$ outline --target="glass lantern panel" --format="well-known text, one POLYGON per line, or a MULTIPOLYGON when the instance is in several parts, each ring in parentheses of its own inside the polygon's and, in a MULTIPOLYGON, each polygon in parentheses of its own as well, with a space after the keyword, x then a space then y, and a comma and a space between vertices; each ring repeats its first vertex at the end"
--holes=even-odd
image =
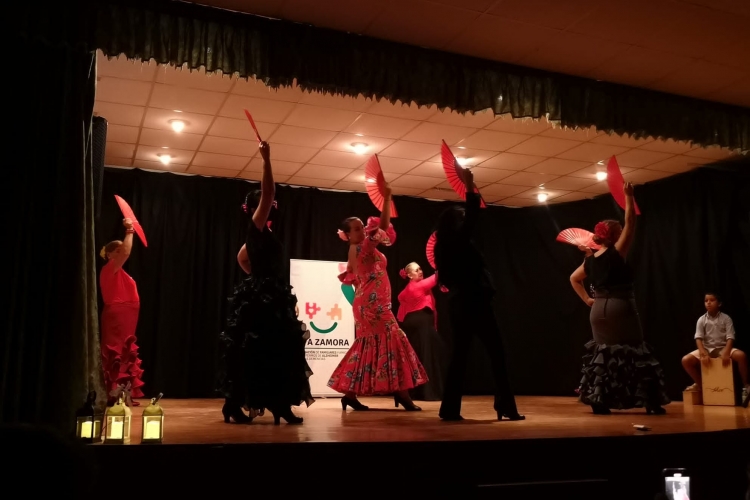
POLYGON ((157 440, 162 438, 163 430, 163 416, 143 416, 143 440, 157 440))
POLYGON ((83 417, 77 417, 77 431, 76 433, 79 438, 90 439, 96 436, 95 422, 93 421, 93 417, 89 416, 83 417))
POLYGON ((124 431, 123 438, 127 440, 128 439, 130 438, 131 422, 131 418, 130 416, 126 416, 123 421, 124 423, 124 431))
POLYGON ((110 439, 124 439, 124 418, 120 416, 114 417, 108 417, 107 422, 107 430, 106 437, 110 439))

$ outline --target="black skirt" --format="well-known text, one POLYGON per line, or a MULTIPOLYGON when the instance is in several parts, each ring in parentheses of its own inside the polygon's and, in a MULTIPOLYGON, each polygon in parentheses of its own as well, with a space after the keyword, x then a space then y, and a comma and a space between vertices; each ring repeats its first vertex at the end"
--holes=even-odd
POLYGON ((305 324, 297 319, 295 308, 297 299, 284 279, 270 277, 262 278, 251 276, 246 278, 236 287, 230 300, 227 327, 221 336, 224 346, 225 371, 222 378, 221 391, 226 398, 242 406, 259 410, 266 408, 273 410, 303 404, 311 405, 314 400, 310 392, 309 377, 313 374, 305 358, 305 345, 309 335, 305 324))
POLYGON ((597 290, 590 316, 594 339, 585 345, 587 352, 583 359, 580 399, 584 404, 606 407, 610 409, 652 408, 671 403, 665 391, 664 376, 660 363, 653 354, 653 350, 643 339, 639 317, 632 291, 612 293, 597 290))
POLYGON ((407 313, 401 326, 409 341, 423 365, 429 377, 429 382, 410 391, 412 399, 422 401, 438 401, 442 400, 444 385, 445 360, 444 355, 445 351, 442 340, 434 327, 435 320, 433 311, 429 308, 407 313))

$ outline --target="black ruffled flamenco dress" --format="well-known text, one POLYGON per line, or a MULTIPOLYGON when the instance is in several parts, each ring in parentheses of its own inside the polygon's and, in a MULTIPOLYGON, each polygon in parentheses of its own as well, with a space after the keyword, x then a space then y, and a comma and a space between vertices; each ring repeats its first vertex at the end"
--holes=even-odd
POLYGON ((309 334, 306 325, 297 318, 295 308, 297 301, 284 271, 281 244, 267 226, 260 232, 252 222, 249 226, 246 246, 253 273, 241 281, 230 300, 227 327, 221 336, 225 349, 224 355, 225 367, 221 390, 226 400, 224 415, 227 423, 231 417, 236 421, 245 420, 237 412, 243 407, 250 411, 250 419, 263 414, 264 408, 272 412, 276 424, 282 417, 289 423, 301 423, 302 419, 291 414, 291 406, 309 405, 313 403, 309 382, 312 372, 305 358, 305 347, 309 334))

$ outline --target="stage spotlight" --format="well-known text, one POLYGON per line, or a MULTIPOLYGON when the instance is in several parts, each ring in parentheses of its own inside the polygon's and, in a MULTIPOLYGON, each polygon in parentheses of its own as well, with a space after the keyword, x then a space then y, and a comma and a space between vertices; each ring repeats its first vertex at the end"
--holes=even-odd
POLYGON ((181 120, 170 120, 169 122, 174 132, 179 133, 185 128, 185 122, 181 120))
POLYGON ((351 145, 350 145, 355 153, 360 155, 365 153, 366 152, 368 148, 368 144, 359 142, 355 142, 357 143, 351 143, 351 145))
POLYGON ((607 177, 607 172, 602 171, 598 171, 597 173, 596 171, 596 176, 597 180, 601 181, 606 179, 607 177))
POLYGON ((165 165, 168 165, 171 161, 171 155, 167 154, 159 154, 161 155, 156 155, 158 156, 160 161, 165 165))
POLYGON ((548 198, 548 194, 544 193, 539 193, 537 196, 538 201, 541 202, 545 202, 548 198))

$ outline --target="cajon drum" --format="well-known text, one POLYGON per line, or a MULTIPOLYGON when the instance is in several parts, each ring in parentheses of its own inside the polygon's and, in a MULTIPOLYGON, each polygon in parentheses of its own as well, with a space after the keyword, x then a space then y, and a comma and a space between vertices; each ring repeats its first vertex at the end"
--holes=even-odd
POLYGON ((735 406, 735 401, 733 371, 733 362, 730 360, 729 366, 723 366, 721 358, 710 358, 710 365, 707 367, 701 363, 702 381, 702 391, 703 405, 708 406, 735 406))

